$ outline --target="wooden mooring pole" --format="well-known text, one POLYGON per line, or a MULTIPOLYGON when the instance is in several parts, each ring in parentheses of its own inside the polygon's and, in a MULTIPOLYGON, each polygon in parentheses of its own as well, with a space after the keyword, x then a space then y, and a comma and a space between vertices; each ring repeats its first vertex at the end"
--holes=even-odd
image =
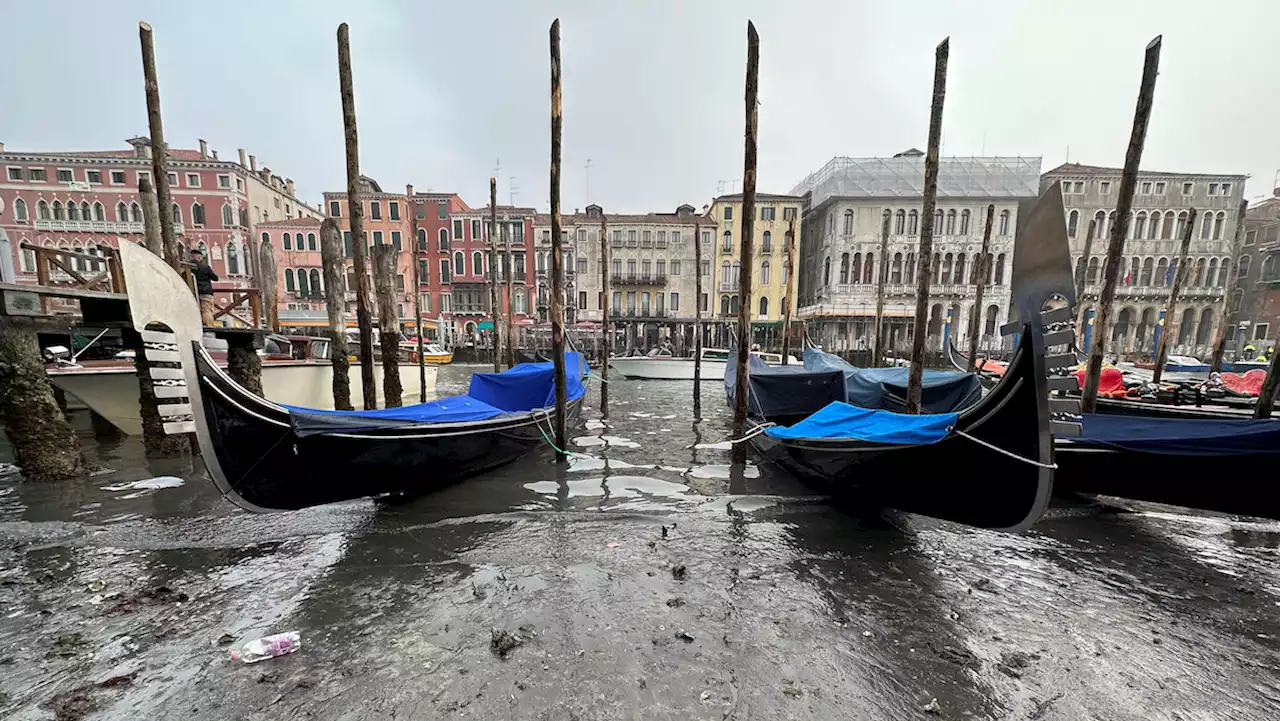
MULTIPOLYGON (((1171 329, 1174 325, 1178 296, 1189 270, 1187 261, 1197 213, 1193 207, 1189 213, 1176 262, 1177 266, 1164 314, 1163 325, 1157 350, 1152 382, 1156 384, 1160 383, 1171 345, 1171 329)), ((1163 282, 1163 278, 1156 282, 1163 282)))
POLYGON ((177 244, 172 214, 172 200, 167 167, 167 145, 164 138, 152 27, 145 22, 140 22, 139 26, 147 110, 150 134, 152 165, 163 249, 163 257, 180 275, 183 270, 177 244))
MULTIPOLYGON (((791 328, 795 302, 795 295, 792 291, 798 282, 790 271, 794 267, 796 239, 795 235, 795 217, 792 217, 785 239, 785 262, 783 274, 783 311, 782 365, 788 365, 791 351, 791 328)), ((882 261, 882 274, 887 265, 883 260, 888 237, 882 239, 881 255, 882 261)), ((878 305, 878 311, 882 312, 882 306, 878 305)))
POLYGON ((560 24, 557 18, 550 27, 551 93, 551 149, 550 172, 550 204, 552 256, 551 262, 552 286, 549 307, 552 329, 551 341, 554 371, 556 412, 554 426, 558 460, 567 461, 566 407, 567 403, 564 346, 563 270, 560 207, 561 142, 562 128, 562 100, 560 24))
MULTIPOLYGON (((258 282, 262 305, 264 312, 265 327, 272 332, 279 332, 280 328, 278 310, 278 270, 273 248, 269 241, 261 242, 258 263, 258 282)), ((259 322, 258 318, 254 317, 253 322, 259 322)), ((248 246, 252 247, 251 239, 248 246)))
POLYGON ((512 248, 512 236, 509 222, 504 218, 502 239, 505 251, 502 260, 505 280, 506 312, 504 318, 505 322, 506 356, 507 367, 512 369, 516 364, 516 343, 513 325, 514 308, 513 301, 513 278, 514 262, 512 248))
POLYGON ((163 239, 157 199, 150 179, 145 176, 139 179, 138 186, 142 208, 144 224, 144 237, 145 247, 159 258, 164 259, 163 239))
POLYGON ((917 279, 917 295, 914 322, 914 332, 905 411, 915 415, 921 412, 921 404, 925 343, 928 327, 928 308, 933 254, 934 212, 936 208, 940 142, 949 55, 949 37, 937 47, 935 55, 935 69, 928 142, 925 160, 924 193, 922 212, 917 279))
POLYGON ((327 217, 321 224, 320 233, 321 251, 328 322, 328 336, 330 340, 330 359, 333 370, 332 387, 335 410, 351 410, 348 347, 346 333, 344 283, 344 253, 341 231, 336 221, 327 217))
POLYGON ((348 205, 356 284, 356 313, 359 336, 363 405, 365 410, 376 409, 376 386, 374 372, 372 319, 370 313, 370 297, 372 293, 363 224, 363 207, 360 198, 360 182, 357 123, 353 90, 348 25, 344 23, 339 26, 337 34, 340 89, 344 123, 348 205))
POLYGON ((695 295, 694 299, 695 311, 693 360, 694 364, 693 412, 695 421, 701 419, 701 366, 702 344, 702 312, 701 308, 702 288, 702 236, 700 224, 700 217, 695 222, 694 242, 695 248, 695 295))
POLYGON ((873 355, 870 365, 872 367, 878 367, 883 363, 885 334, 884 323, 884 301, 885 287, 889 266, 887 259, 888 241, 890 229, 891 214, 890 210, 885 210, 882 219, 880 254, 881 262, 881 271, 877 280, 877 296, 874 335, 873 355))
MULTIPOLYGON (((744 164, 740 243, 741 271, 739 282, 739 311, 738 315, 735 401, 733 436, 740 439, 745 434, 749 405, 749 379, 748 360, 750 356, 753 243, 757 156, 759 38, 753 23, 748 20, 747 33, 747 62, 745 82, 745 121, 744 164)), ((741 443, 734 448, 743 448, 736 459, 741 461, 746 449, 741 443)))
POLYGON ((1131 134, 1122 175, 1116 211, 1116 222, 1112 224, 1105 263, 1103 284, 1099 298, 1082 396, 1081 410, 1084 414, 1095 412, 1100 378, 1111 323, 1116 288, 1124 258, 1123 251, 1138 174, 1151 112, 1162 42, 1161 36, 1157 36, 1146 48, 1142 77, 1131 134))
MULTIPOLYGON (((600 228, 600 256, 602 324, 601 364, 600 368, 602 381, 600 393, 601 397, 600 407, 602 415, 608 417, 608 367, 612 351, 613 334, 610 319, 611 301, 609 259, 609 250, 607 238, 607 220, 602 213, 600 228)), ((695 387, 695 415, 696 415, 697 392, 695 387)), ((696 368, 695 364, 695 386, 696 386, 696 368)))
POLYGON ((55 399, 52 385, 46 375, 38 339, 39 321, 24 317, 0 316, 0 420, 13 447, 15 460, 26 480, 39 481, 63 480, 78 477, 83 471, 80 442, 55 399))
MULTIPOLYGON (((990 240, 992 232, 994 219, 994 204, 989 204, 986 215, 983 240, 980 253, 974 269, 976 277, 975 301, 970 316, 969 356, 966 370, 971 373, 975 371, 980 337, 982 328, 981 319, 983 308, 983 302, 989 264, 990 240)), ((942 349, 945 353, 950 349, 942 349)))
POLYGON ((425 403, 427 394, 426 379, 426 364, 424 356, 424 333, 421 309, 421 258, 420 254, 423 250, 418 243, 418 226, 417 207, 410 194, 408 211, 411 217, 411 247, 413 248, 411 273, 413 288, 413 301, 412 306, 415 320, 416 348, 420 390, 419 395, 419 403, 425 403))
POLYGON ((1086 317, 1088 304, 1085 300, 1085 292, 1087 285, 1088 265, 1092 257, 1092 244, 1096 230, 1096 217, 1090 219, 1082 257, 1080 276, 1076 280, 1076 300, 1079 307, 1076 325, 1077 329, 1078 345, 1087 353, 1088 349, 1084 348, 1086 332, 1086 317))
POLYGON ((495 374, 501 371, 502 328, 501 323, 502 310, 499 299, 497 275, 499 266, 498 257, 498 230, 496 218, 496 177, 491 177, 489 182, 490 196, 490 217, 489 282, 489 287, 492 329, 491 334, 493 353, 493 366, 495 374))
POLYGON ((398 354, 400 333, 398 305, 396 301, 395 285, 397 253, 393 245, 387 244, 376 244, 372 247, 374 279, 379 320, 379 335, 383 373, 383 388, 384 408, 401 407, 403 390, 399 374, 398 354))

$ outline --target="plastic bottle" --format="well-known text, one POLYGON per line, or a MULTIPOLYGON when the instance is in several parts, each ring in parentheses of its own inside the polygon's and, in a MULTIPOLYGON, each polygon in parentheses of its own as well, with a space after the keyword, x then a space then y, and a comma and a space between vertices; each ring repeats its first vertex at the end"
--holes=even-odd
POLYGON ((289 632, 269 636, 249 641, 239 648, 231 652, 231 659, 242 661, 249 664, 295 652, 301 646, 300 635, 296 632, 289 632))

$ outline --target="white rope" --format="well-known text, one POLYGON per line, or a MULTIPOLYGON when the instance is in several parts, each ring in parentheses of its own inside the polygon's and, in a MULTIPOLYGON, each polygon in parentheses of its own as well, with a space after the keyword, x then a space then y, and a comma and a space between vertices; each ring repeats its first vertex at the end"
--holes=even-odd
POLYGON ((1022 457, 1012 452, 989 443, 973 436, 963 431, 955 430, 954 432, 959 435, 987 448, 1012 458, 1040 468, 1050 469, 1052 470, 1058 467, 1056 463, 1046 464, 1027 458, 1022 457))
POLYGON ((737 439, 728 439, 728 442, 733 445, 749 440, 761 434, 769 428, 774 426, 777 424, 771 422, 767 422, 758 425, 753 429, 742 437, 737 439))

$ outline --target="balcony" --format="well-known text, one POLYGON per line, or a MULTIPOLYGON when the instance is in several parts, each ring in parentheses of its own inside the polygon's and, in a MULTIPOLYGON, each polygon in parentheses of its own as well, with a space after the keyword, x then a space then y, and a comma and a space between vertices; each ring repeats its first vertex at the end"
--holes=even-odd
MULTIPOLYGON (((1171 292, 1171 286, 1121 285, 1116 286, 1116 298, 1126 300, 1158 300, 1167 299, 1171 292)), ((1221 299, 1226 289, 1221 287, 1191 286, 1184 284, 1179 291, 1179 298, 1184 299, 1194 298, 1211 299, 1221 299)), ((1085 287, 1084 296, 1096 298, 1100 296, 1101 290, 1101 284, 1090 284, 1085 287)))
MULTIPOLYGON (((136 233, 140 234, 144 232, 144 226, 143 222, 123 221, 83 221, 40 219, 35 219, 34 224, 36 230, 55 231, 88 232, 131 234, 136 233)), ((185 227, 179 223, 174 223, 173 227, 176 234, 185 234, 185 227)))
POLYGON ((720 254, 732 254, 734 249, 732 245, 720 245, 720 254))
POLYGON ((611 274, 610 283, 617 285, 665 285, 667 281, 667 274, 639 274, 630 273, 626 274, 611 274))
POLYGON ((719 285, 719 290, 722 292, 737 292, 739 284, 737 282, 727 281, 721 281, 719 285))

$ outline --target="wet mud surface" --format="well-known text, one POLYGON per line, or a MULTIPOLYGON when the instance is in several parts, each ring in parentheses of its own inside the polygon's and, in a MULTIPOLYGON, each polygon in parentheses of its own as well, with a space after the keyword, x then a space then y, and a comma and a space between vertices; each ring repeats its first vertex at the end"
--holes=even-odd
MULTIPOLYGON (((394 503, 356 502, 282 514, 252 515, 230 506, 190 462, 146 462, 136 441, 98 434, 84 413, 73 414, 91 461, 106 469, 80 481, 45 485, 0 475, 0 717, 14 720, 139 718, 230 719, 846 719, 1246 720, 1280 718, 1280 523, 1145 506, 1059 505, 1029 533, 1013 536, 969 529, 917 516, 837 507, 769 465, 733 465, 724 443, 729 423, 718 384, 705 384, 702 422, 692 421, 690 383, 613 382, 609 420, 591 410, 574 430, 573 462, 557 467, 549 450, 435 495, 394 503), (253 665, 230 662, 228 650, 259 635, 299 631, 300 651, 253 665)), ((462 389, 470 367, 442 370, 441 392, 462 389)))

